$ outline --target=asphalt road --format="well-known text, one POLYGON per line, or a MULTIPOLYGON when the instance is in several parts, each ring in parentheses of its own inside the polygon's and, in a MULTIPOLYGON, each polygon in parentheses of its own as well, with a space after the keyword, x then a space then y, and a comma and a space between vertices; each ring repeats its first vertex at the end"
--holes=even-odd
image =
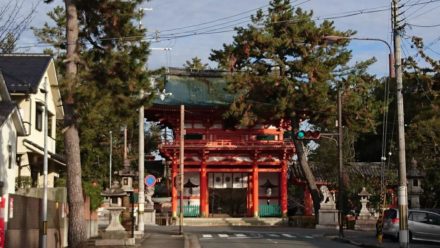
POLYGON ((323 236, 323 232, 316 232, 315 230, 307 229, 278 228, 266 227, 262 228, 256 227, 215 227, 205 228, 187 227, 186 231, 197 235, 199 239, 199 242, 203 248, 273 248, 285 248, 298 247, 309 248, 326 247, 330 248, 335 247, 355 247, 351 245, 332 241, 323 236))
MULTIPOLYGON (((196 236, 202 248, 285 248, 289 247, 314 248, 322 247, 329 248, 359 247, 352 244, 342 242, 331 239, 338 236, 338 231, 329 229, 311 229, 287 227, 257 227, 253 226, 243 227, 193 227, 183 226, 184 233, 196 236)), ((346 238, 367 244, 375 244, 374 231, 359 231, 345 230, 346 238)), ((179 229, 177 226, 157 226, 155 227, 146 227, 147 232, 167 234, 177 234, 179 229)), ((410 248, 429 248, 440 247, 440 243, 418 242, 410 244, 410 248)), ((399 248, 399 243, 386 238, 380 247, 389 248, 399 248)))

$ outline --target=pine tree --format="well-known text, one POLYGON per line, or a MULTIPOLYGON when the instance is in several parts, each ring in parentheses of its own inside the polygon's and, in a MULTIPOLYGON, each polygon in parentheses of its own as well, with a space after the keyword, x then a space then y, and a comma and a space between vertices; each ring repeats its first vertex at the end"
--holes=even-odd
POLYGON ((424 189, 423 196, 420 201, 426 208, 437 208, 440 204, 439 196, 440 194, 440 174, 439 170, 440 158, 440 92, 440 61, 434 59, 425 53, 425 47, 422 39, 414 36, 412 40, 420 56, 426 63, 425 65, 419 65, 414 58, 410 57, 405 61, 404 84, 405 114, 405 123, 409 123, 406 129, 407 154, 409 162, 413 159, 417 160, 418 168, 426 172, 426 177, 423 181, 422 185, 424 189))
MULTIPOLYGON (((332 22, 324 21, 319 24, 312 20, 313 12, 308 12, 298 8, 293 8, 288 0, 272 0, 266 14, 261 10, 251 17, 252 23, 245 27, 235 27, 236 34, 231 45, 224 44, 222 50, 213 50, 209 59, 218 62, 220 68, 233 72, 228 77, 228 89, 238 95, 233 103, 225 117, 239 120, 241 125, 253 125, 259 122, 278 125, 281 121, 290 122, 293 129, 298 130, 303 121, 308 121, 314 128, 324 130, 334 125, 336 109, 336 93, 338 87, 343 87, 346 91, 343 102, 351 108, 358 107, 357 112, 351 111, 344 112, 344 123, 350 123, 361 122, 366 125, 364 129, 374 127, 374 121, 363 117, 373 116, 377 109, 368 102, 369 96, 367 90, 374 86, 367 86, 374 79, 364 71, 374 60, 363 62, 350 69, 347 65, 351 56, 346 47, 348 41, 328 45, 322 38, 326 35, 350 36, 355 33, 350 30, 342 32, 335 30, 332 22), (359 93, 354 95, 351 90, 354 86, 359 93), (367 106, 372 108, 369 113, 367 106)), ((297 155, 312 194, 316 216, 318 216, 320 198, 314 177, 307 162, 304 143, 294 139, 297 155)))
POLYGON ((201 59, 197 57, 195 57, 190 60, 192 61, 189 61, 187 60, 184 65, 183 65, 186 70, 191 71, 196 71, 205 70, 208 68, 208 64, 203 64, 201 59))
POLYGON ((103 177, 101 173, 96 173, 96 161, 102 154, 101 144, 108 140, 108 131, 112 130, 117 134, 121 126, 135 127, 136 110, 141 104, 145 104, 155 96, 151 93, 147 99, 139 99, 139 89, 149 90, 149 73, 145 67, 148 56, 148 43, 142 40, 146 30, 138 27, 134 23, 143 15, 136 8, 143 1, 119 1, 81 0, 71 1, 65 0, 66 19, 62 17, 61 10, 57 8, 51 14, 52 19, 58 19, 57 27, 46 26, 41 29, 35 31, 40 38, 52 42, 55 48, 59 50, 56 55, 66 63, 66 68, 60 78, 63 100, 65 111, 64 147, 67 160, 67 184, 69 196, 70 219, 69 226, 69 246, 76 247, 85 239, 85 229, 82 212, 83 204, 81 178, 81 172, 87 172, 86 178, 96 175, 103 177), (68 39, 64 42, 60 41, 60 31, 66 34, 68 39), (61 29, 63 20, 68 25, 66 30, 61 29))

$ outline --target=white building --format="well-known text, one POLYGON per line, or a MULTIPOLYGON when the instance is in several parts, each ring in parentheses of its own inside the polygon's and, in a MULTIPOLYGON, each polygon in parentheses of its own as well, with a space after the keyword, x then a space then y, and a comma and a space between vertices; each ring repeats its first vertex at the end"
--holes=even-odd
MULTIPOLYGON (((19 112, 16 104, 12 102, 6 87, 3 77, 0 72, 0 229, 4 230, 9 216, 9 194, 14 193, 15 191, 15 180, 18 170, 16 159, 17 137, 25 134, 25 129, 19 112)), ((0 239, 2 238, 0 234, 0 239)))
POLYGON ((51 56, 40 54, 5 54, 0 56, 0 69, 12 100, 17 103, 26 131, 24 136, 18 137, 17 142, 17 179, 18 187, 43 187, 43 173, 44 139, 43 121, 45 101, 45 95, 47 92, 48 120, 48 137, 47 142, 49 163, 48 182, 49 187, 53 187, 55 181, 59 174, 59 171, 65 167, 62 157, 56 154, 56 120, 63 119, 64 114, 62 104, 54 61, 51 56))

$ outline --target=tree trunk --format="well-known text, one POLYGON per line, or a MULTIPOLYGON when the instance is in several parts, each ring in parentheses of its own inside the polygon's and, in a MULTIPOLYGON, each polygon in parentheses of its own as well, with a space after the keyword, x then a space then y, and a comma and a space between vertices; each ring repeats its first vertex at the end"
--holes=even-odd
POLYGON ((315 215, 315 218, 318 223, 318 221, 320 202, 321 198, 316 184, 315 178, 308 163, 306 156, 304 152, 304 146, 303 142, 295 139, 293 139, 294 144, 296 148, 296 152, 298 157, 298 160, 305 177, 312 196, 315 215))
POLYGON ((64 138, 65 152, 67 163, 67 183, 69 211, 68 240, 69 247, 79 247, 80 244, 87 239, 86 235, 84 213, 84 204, 81 179, 81 166, 79 138, 73 107, 74 103, 74 91, 76 82, 77 68, 76 62, 77 54, 78 27, 77 10, 73 0, 65 0, 65 4, 67 17, 67 28, 66 32, 67 40, 66 78, 67 94, 64 103, 65 114, 64 119, 65 129, 64 138))

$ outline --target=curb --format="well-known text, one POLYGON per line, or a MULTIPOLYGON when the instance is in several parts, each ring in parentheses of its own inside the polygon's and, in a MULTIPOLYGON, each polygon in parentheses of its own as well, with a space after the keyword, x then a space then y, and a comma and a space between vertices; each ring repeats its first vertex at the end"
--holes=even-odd
POLYGON ((367 244, 352 240, 346 238, 342 238, 333 236, 325 236, 331 239, 338 242, 351 244, 359 247, 370 248, 383 248, 383 246, 372 244, 367 244))
POLYGON ((201 248, 197 235, 193 234, 184 234, 184 248, 201 248))

